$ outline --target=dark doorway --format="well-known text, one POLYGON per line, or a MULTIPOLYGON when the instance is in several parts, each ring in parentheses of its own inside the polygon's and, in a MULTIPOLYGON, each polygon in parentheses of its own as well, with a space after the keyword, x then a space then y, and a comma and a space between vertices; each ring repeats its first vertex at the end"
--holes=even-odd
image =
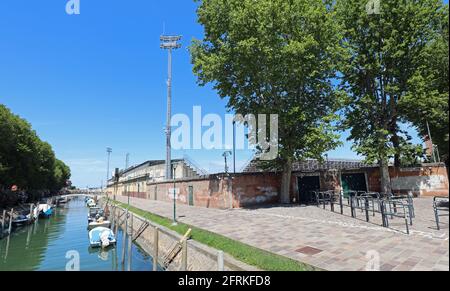
POLYGON ((189 186, 188 191, 189 191, 188 196, 189 194, 189 206, 194 206, 194 197, 193 186, 189 186))
POLYGON ((366 181, 366 177, 364 173, 360 173, 356 174, 342 174, 341 178, 343 191, 344 191, 344 195, 347 195, 348 191, 360 191, 367 192, 368 189, 366 181))
POLYGON ((306 176, 304 177, 299 177, 298 180, 299 202, 301 204, 310 204, 314 201, 315 197, 313 192, 316 191, 320 191, 320 177, 318 176, 306 176))

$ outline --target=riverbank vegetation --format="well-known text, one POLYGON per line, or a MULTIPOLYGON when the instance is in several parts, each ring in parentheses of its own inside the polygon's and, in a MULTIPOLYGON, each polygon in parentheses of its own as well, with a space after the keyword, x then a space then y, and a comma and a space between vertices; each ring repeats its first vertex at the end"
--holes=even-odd
POLYGON ((31 124, 22 118, 14 114, 5 106, 0 103, 0 205, 12 205, 18 202, 22 199, 33 200, 47 194, 55 193, 66 187, 71 175, 70 168, 63 162, 57 159, 51 145, 46 142, 41 140, 37 134, 32 128, 31 124))
POLYGON ((275 254, 269 252, 226 237, 209 231, 179 222, 176 226, 172 225, 172 220, 166 218, 120 202, 116 202, 116 205, 125 208, 134 213, 142 217, 176 232, 183 236, 189 229, 192 229, 191 238, 196 241, 216 249, 221 250, 238 260, 265 271, 319 271, 319 269, 310 265, 306 264, 275 254))

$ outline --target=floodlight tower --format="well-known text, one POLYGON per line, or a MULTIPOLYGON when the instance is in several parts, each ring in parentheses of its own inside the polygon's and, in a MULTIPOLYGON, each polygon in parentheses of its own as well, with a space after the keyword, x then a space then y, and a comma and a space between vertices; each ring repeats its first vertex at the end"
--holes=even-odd
POLYGON ((180 36, 160 36, 161 43, 160 48, 163 49, 168 50, 168 69, 167 92, 167 123, 165 133, 166 131, 166 169, 166 180, 172 179, 171 158, 171 124, 172 92, 172 50, 181 48, 181 44, 177 42, 179 42, 182 37, 180 36))

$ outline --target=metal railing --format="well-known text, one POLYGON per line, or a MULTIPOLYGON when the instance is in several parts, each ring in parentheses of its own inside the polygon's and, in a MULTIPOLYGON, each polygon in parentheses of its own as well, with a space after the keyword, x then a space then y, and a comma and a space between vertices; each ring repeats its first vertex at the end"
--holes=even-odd
POLYGON ((376 217, 376 214, 381 214, 382 226, 388 228, 390 227, 390 220, 394 220, 396 218, 404 219, 405 225, 406 233, 410 234, 409 226, 413 226, 413 219, 415 216, 412 196, 402 196, 384 195, 379 193, 373 192, 354 191, 338 192, 332 190, 330 191, 314 191, 315 201, 316 206, 326 209, 329 204, 332 212, 336 212, 336 207, 339 208, 340 214, 344 215, 344 208, 350 208, 351 217, 356 219, 357 217, 358 210, 363 213, 367 222, 371 222, 371 217, 376 217))
POLYGON ((437 228, 439 230, 441 229, 440 224, 440 217, 447 216, 449 216, 449 198, 447 197, 434 197, 433 201, 433 205, 435 216, 437 228))

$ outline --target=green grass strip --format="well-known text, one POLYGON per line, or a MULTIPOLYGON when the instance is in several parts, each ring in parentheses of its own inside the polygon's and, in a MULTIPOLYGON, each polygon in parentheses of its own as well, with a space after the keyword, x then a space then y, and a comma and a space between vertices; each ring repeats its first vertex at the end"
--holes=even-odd
MULTIPOLYGON (((189 225, 183 223, 179 223, 175 226, 172 225, 172 220, 154 214, 132 206, 128 209, 132 212, 157 224, 165 227, 183 235, 187 232, 189 228, 192 229, 191 238, 196 241, 216 249, 221 250, 239 260, 262 270, 271 271, 318 271, 319 269, 310 265, 260 249, 243 243, 215 233, 189 225)), ((116 204, 124 208, 128 208, 127 204, 116 202, 116 204)))

